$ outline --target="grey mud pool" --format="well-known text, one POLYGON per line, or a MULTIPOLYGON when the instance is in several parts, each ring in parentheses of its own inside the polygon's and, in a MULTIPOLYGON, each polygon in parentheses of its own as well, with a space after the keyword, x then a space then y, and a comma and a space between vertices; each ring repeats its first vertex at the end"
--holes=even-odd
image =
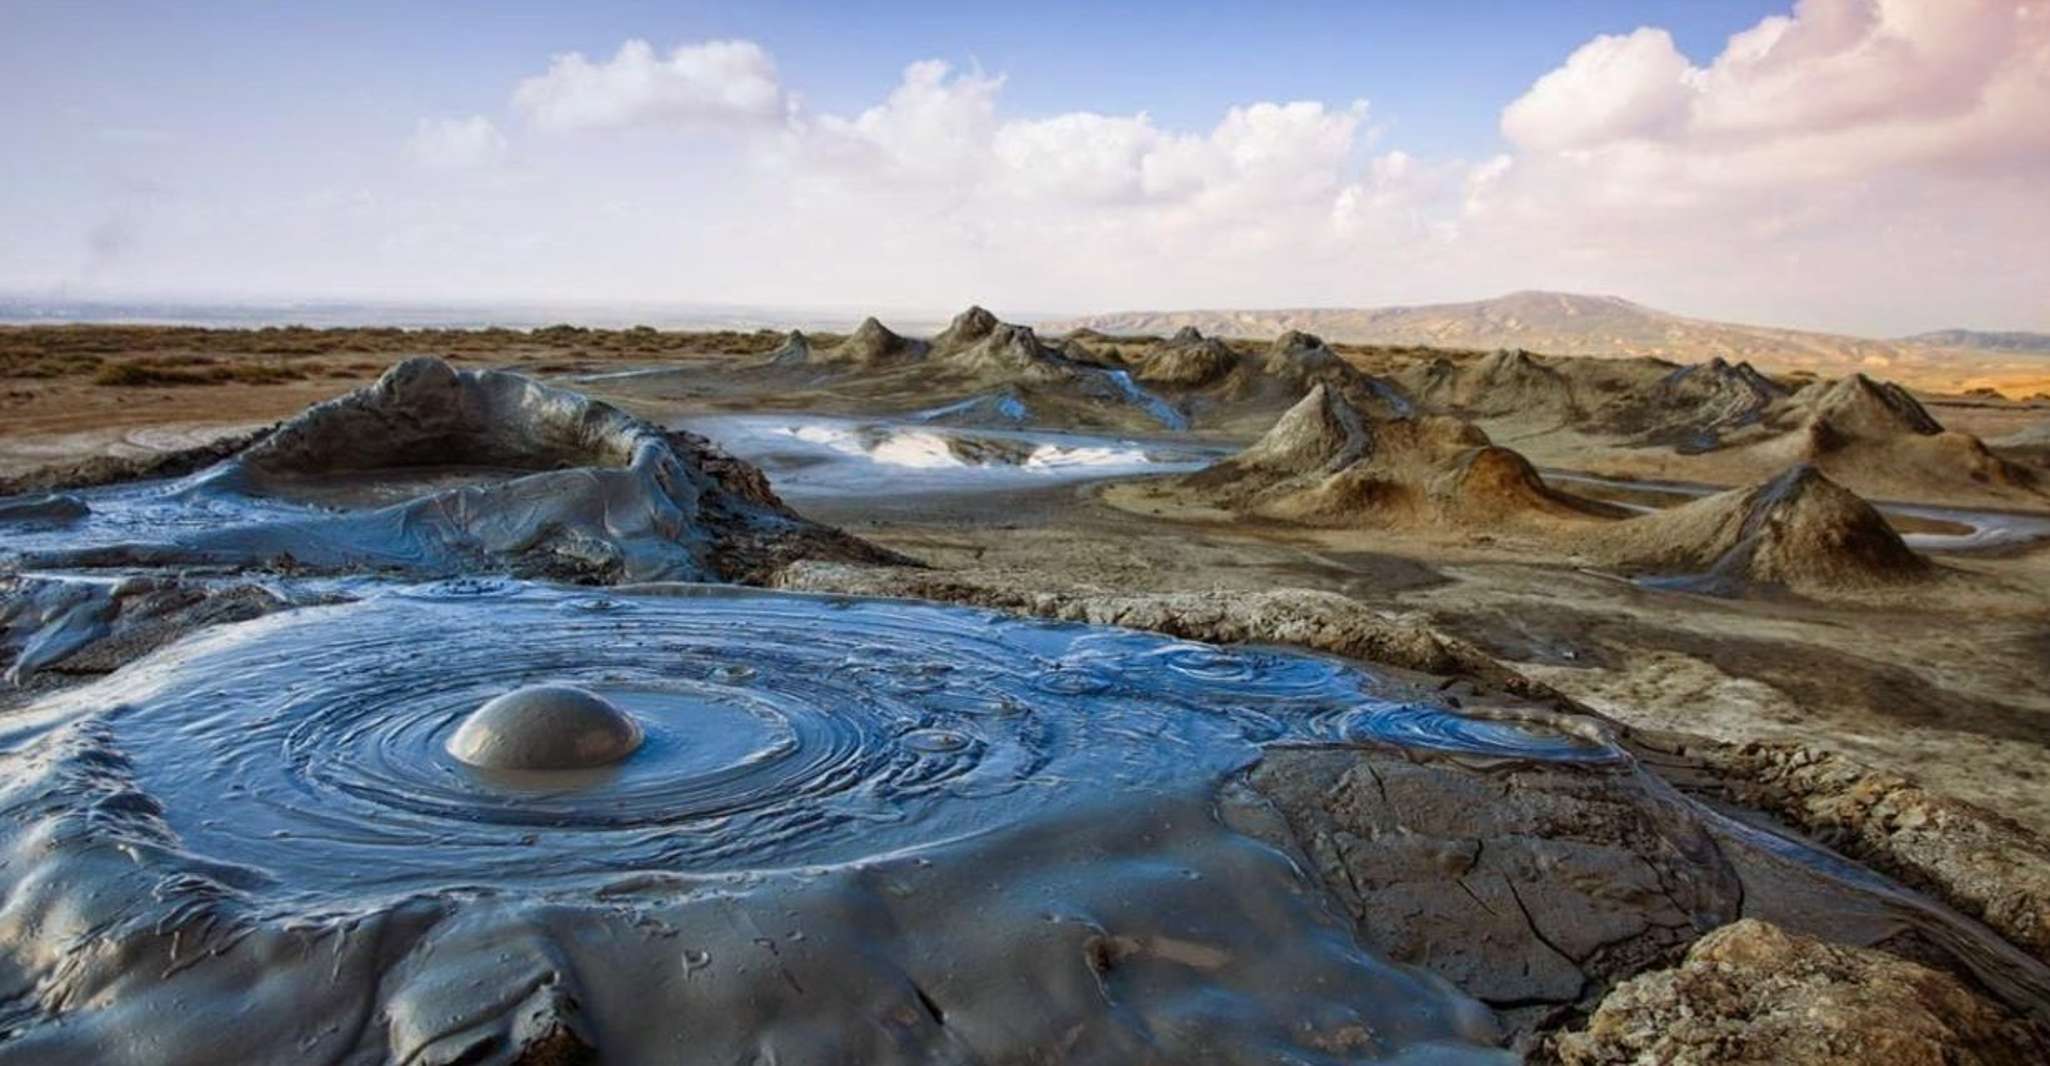
POLYGON ((1619 757, 1598 732, 1466 716, 1335 659, 1256 648, 1220 648, 1130 631, 1027 621, 965 608, 684 586, 593 592, 511 580, 405 586, 206 632, 7 718, 0 742, 10 892, 0 923, 10 1007, 0 1062, 200 1061, 196 1049, 238 1047, 250 1062, 296 1047, 311 1061, 352 1061, 369 1049, 405 1061, 445 1061, 441 1051, 505 1038, 526 1010, 578 1027, 612 1061, 661 1061, 687 1042, 726 1039, 791 1051, 874 1039, 874 1057, 924 1059, 1072 1039, 1078 1054, 1203 1054, 1235 1060, 1493 1061, 1489 1011, 1435 977, 1361 949, 1287 856, 1232 830, 1217 815, 1219 786, 1275 746, 1373 745, 1486 760, 1605 761, 1619 757), (629 713, 646 739, 611 765, 566 771, 505 771, 472 766, 450 752, 449 737, 495 696, 540 683, 576 686, 629 713), (820 1032, 793 1013, 838 1011, 842 1032, 820 1032), (68 1009, 34 1021, 21 1002, 55 997, 68 1009), (276 996, 304 1009, 258 1014, 276 996), (364 1017, 392 1019, 388 1032, 366 1033, 364 1017))

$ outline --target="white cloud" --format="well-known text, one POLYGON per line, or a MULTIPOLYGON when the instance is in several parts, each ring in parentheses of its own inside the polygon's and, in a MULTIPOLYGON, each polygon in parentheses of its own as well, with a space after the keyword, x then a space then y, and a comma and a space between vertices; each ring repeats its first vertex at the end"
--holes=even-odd
POLYGON ((1792 17, 1774 16, 1731 38, 1722 54, 1706 67, 1697 67, 1675 49, 1669 33, 1649 28, 1590 41, 1503 111, 1501 129, 1512 142, 1531 152, 1641 152, 1647 143, 1690 158, 1687 163, 1721 182, 1750 177, 1762 182, 1867 172, 1884 166, 1947 166, 1961 159, 2040 161, 2050 138, 2050 7, 2007 0, 1802 0, 1792 17))
POLYGON ((458 170, 487 166, 500 160, 506 152, 507 140, 491 120, 483 116, 471 116, 463 119, 443 118, 417 120, 414 132, 407 143, 408 154, 416 162, 431 169, 458 170))
POLYGON ((883 102, 849 118, 823 114, 811 122, 799 117, 794 127, 801 149, 800 166, 816 166, 841 176, 856 175, 889 181, 913 180, 958 183, 975 183, 987 165, 990 140, 997 125, 996 102, 1004 80, 974 71, 956 74, 945 61, 926 60, 905 67, 899 83, 883 102))
MULTIPOLYGON (((1811 321, 1934 291, 1914 270, 1945 232, 1970 234, 1982 261, 2029 258, 2050 222, 2026 203, 2028 181, 2050 169, 2050 6, 1991 1, 1811 0, 1732 37, 1720 55, 1698 64, 1656 26, 1589 40, 1502 109, 1500 127, 1511 149, 1474 161, 1422 158, 1395 145, 1376 152, 1366 102, 1255 101, 1228 108, 1209 126, 1172 128, 1146 113, 1005 114, 1005 77, 932 60, 909 64, 874 106, 838 114, 809 112, 779 83, 769 54, 750 42, 687 43, 664 58, 637 41, 603 64, 568 55, 520 85, 514 103, 540 127, 744 125, 767 135, 736 143, 754 164, 736 176, 752 213, 678 201, 678 227, 703 235, 710 217, 739 243, 802 250, 759 285, 792 287, 807 299, 907 301, 929 291, 1043 307, 1279 303, 1356 303, 1476 296, 1499 288, 1552 287, 1615 291, 1705 312, 1749 305, 1814 307, 1811 321)), ((643 220, 660 211, 657 191, 637 190, 643 220)), ((699 141, 677 141, 683 160, 706 150, 699 141)), ((1998 282, 2010 302, 2024 282, 1998 282)))
POLYGON ((1933 306, 2010 308, 1988 319, 2042 323, 2050 262, 2041 252, 2050 234, 2042 193, 2050 179, 2050 5, 2002 0, 1803 0, 1790 16, 1772 16, 1732 38, 1706 66, 1687 61, 1661 30, 1595 39, 1503 110, 1502 130, 1519 149, 1512 161, 1475 176, 1465 233, 1523 260, 1535 283, 1606 288, 1710 311, 1831 323, 1859 317, 1903 323, 1933 306))
POLYGON ((1008 122, 997 129, 992 144, 994 160, 1012 190, 1026 196, 1081 202, 1111 203, 1136 201, 1151 191, 1146 184, 1146 165, 1168 139, 1142 114, 1126 118, 1079 111, 1046 119, 1008 122))
MULTIPOLYGON (((453 167, 492 164, 516 142, 520 164, 472 182, 421 182, 413 172, 330 174, 327 164, 305 181, 372 193, 305 207, 305 197, 265 196, 276 178, 247 178, 234 194, 145 212, 149 238, 120 253, 119 278, 194 274, 174 253, 233 232, 248 254, 204 257, 226 288, 238 263, 266 263, 263 282, 316 290, 369 277, 402 293, 449 290, 591 298, 939 307, 980 300, 1015 309, 1060 310, 1136 306, 1360 304, 1467 298, 1528 286, 1613 292, 1692 313, 1882 331, 1951 323, 2050 326, 2050 213, 2041 206, 2050 168, 2050 1, 1811 0, 1732 37, 1718 55, 1689 58, 1656 26, 1589 41, 1501 107, 1502 150, 1462 161, 1379 143, 1364 102, 1248 100, 1195 123, 1087 109, 1025 115, 1008 106, 1006 76, 929 60, 877 75, 873 105, 823 113, 802 106, 763 47, 749 41, 693 42, 662 52, 636 40, 601 61, 562 55, 512 89, 517 127, 503 133, 485 117, 421 121, 408 148, 419 163, 453 167), (564 138, 551 132, 631 126, 636 137, 564 138)), ((68 249, 96 218, 73 218, 68 249)))
POLYGON ((638 39, 626 41, 612 59, 597 64, 576 52, 554 56, 546 73, 522 80, 514 91, 513 104, 540 128, 557 131, 642 125, 758 123, 780 120, 786 105, 773 59, 757 43, 741 40, 718 40, 679 46, 660 58, 648 42, 638 39))
POLYGON ((1632 138, 1663 136, 1686 121, 1699 73, 1677 49, 1668 31, 1642 27, 1627 36, 1601 35, 1575 51, 1563 66, 1542 76, 1527 93, 1504 109, 1501 124, 1504 135, 1521 147, 1542 150, 1564 150, 1632 138))

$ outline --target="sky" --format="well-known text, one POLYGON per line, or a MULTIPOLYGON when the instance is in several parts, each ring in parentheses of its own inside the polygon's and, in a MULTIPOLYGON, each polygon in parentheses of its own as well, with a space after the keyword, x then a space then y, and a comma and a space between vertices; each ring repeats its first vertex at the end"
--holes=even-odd
POLYGON ((0 293, 85 299, 504 301, 689 304, 940 311, 979 302, 1013 315, 1210 307, 1370 306, 1475 299, 1528 288, 1611 294, 1702 317, 1888 336, 1946 326, 2050 330, 2050 0, 1878 0, 1267 4, 653 3, 518 4, 0 3, 0 293))

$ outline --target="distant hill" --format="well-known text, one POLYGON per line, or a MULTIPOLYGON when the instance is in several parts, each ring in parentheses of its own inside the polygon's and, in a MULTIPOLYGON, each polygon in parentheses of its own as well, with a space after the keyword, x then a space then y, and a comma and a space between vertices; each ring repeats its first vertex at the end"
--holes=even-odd
POLYGON ((1955 331, 1891 340, 1695 319, 1659 310, 1618 297, 1541 291, 1522 291, 1491 299, 1457 303, 1369 308, 1326 308, 1115 312, 1041 324, 1048 333, 1086 327, 1110 334, 1168 334, 1190 325, 1207 335, 1265 338, 1293 329, 1313 333, 1331 342, 1478 349, 1522 348, 1550 354, 1604 356, 1653 356, 1690 364, 1718 357, 1732 362, 1747 361, 1778 370, 1807 370, 1834 375, 1857 369, 1875 369, 1954 387, 1968 382, 1987 383, 1976 360, 1955 358, 1957 350, 1974 348, 2003 355, 2036 350, 2015 346, 1985 348, 1957 342, 1959 338, 2050 338, 2032 334, 1996 334, 1955 331))
POLYGON ((1901 343, 1932 347, 1968 349, 1982 351, 2036 354, 2050 354, 2050 334, 2019 331, 1987 331, 1953 328, 1900 338, 1901 343))

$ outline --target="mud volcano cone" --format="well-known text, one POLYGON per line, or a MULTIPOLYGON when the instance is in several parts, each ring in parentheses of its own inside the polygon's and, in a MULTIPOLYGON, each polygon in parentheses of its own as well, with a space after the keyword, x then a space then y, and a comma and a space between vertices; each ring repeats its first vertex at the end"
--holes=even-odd
POLYGON ((1813 466, 1802 463, 1759 485, 1718 494, 1614 526, 1612 553, 1627 564, 1654 570, 1703 575, 1717 585, 1757 582, 1809 588, 1894 584, 1921 579, 1932 570, 1927 560, 1911 550, 1871 504, 1832 481, 1813 466))
POLYGON ((820 353, 822 360, 862 367, 880 367, 918 360, 925 355, 924 343, 910 340, 895 333, 872 316, 867 318, 841 344, 820 353))

